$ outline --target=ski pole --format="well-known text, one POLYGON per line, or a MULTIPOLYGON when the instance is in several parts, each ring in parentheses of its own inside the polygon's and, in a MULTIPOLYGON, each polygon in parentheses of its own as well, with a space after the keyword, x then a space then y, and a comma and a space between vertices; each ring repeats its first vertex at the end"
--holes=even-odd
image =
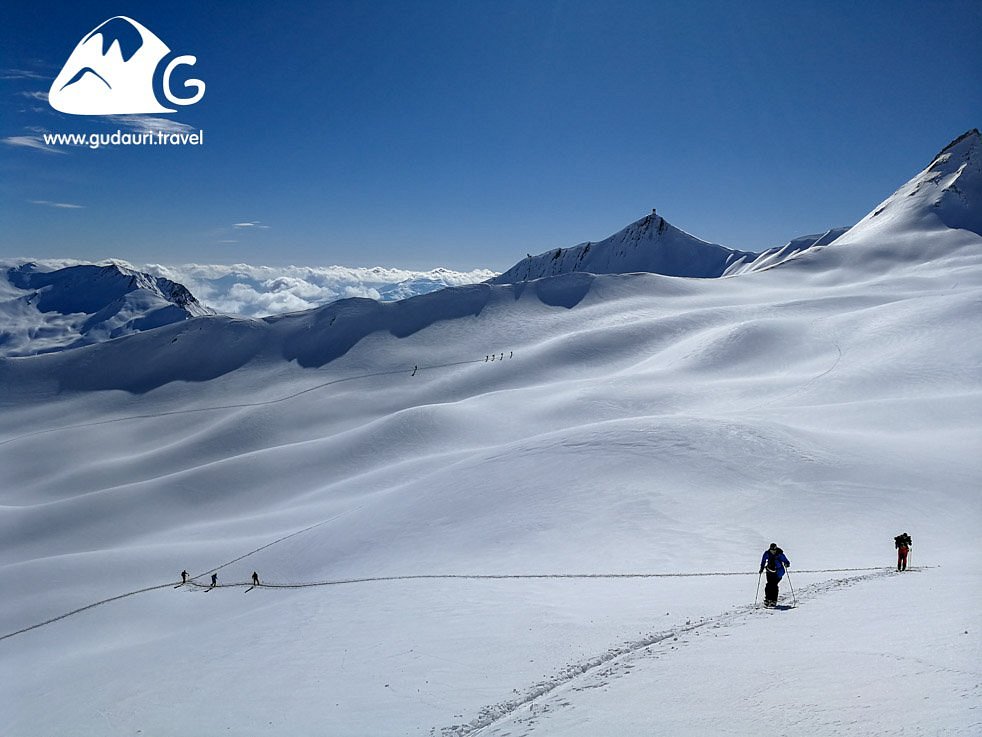
POLYGON ((793 600, 792 608, 796 607, 796 597, 790 575, 790 571, 786 567, 786 573, 788 577, 788 581, 790 589, 792 594, 793 600))
POLYGON ((755 594, 754 607, 756 608, 759 595, 760 582, 762 574, 762 571, 760 571, 758 577, 757 588, 755 594))

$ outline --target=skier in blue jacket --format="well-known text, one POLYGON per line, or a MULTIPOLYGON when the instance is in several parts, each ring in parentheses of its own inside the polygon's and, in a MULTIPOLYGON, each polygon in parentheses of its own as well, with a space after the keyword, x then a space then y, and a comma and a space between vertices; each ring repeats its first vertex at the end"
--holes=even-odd
POLYGON ((775 543, 771 543, 768 549, 764 551, 760 566, 760 573, 766 570, 765 599, 764 603, 766 607, 775 607, 777 603, 779 583, 786 572, 786 568, 790 567, 790 562, 780 547, 775 543))

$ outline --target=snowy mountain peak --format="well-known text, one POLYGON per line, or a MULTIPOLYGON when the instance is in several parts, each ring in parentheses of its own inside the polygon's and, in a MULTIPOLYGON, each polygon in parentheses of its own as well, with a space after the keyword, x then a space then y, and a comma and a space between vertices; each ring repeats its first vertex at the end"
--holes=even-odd
POLYGON ((653 211, 603 241, 585 243, 571 248, 549 251, 534 257, 530 256, 489 282, 501 284, 525 281, 577 271, 601 274, 608 273, 650 272, 664 275, 694 278, 714 278, 737 275, 771 268, 808 249, 828 244, 848 231, 848 227, 833 228, 823 233, 796 238, 782 246, 758 252, 740 251, 704 241, 672 225, 653 211))
POLYGON ((873 234, 880 238, 896 232, 947 229, 959 229, 982 235, 982 137, 977 129, 972 129, 951 142, 938 153, 928 166, 881 203, 837 243, 852 242, 873 234))
POLYGON ((942 149, 932 162, 931 167, 938 163, 940 159, 948 160, 952 157, 968 156, 973 149, 977 149, 982 137, 978 129, 971 129, 955 139, 942 149))
POLYGON ((600 242, 588 242, 568 248, 559 248, 534 256, 530 255, 490 282, 500 284, 526 281, 570 272, 611 273, 652 272, 672 276, 709 278, 721 276, 730 264, 741 259, 752 258, 754 254, 731 250, 720 245, 706 242, 672 225, 654 211, 600 242))
POLYGON ((94 343, 213 312, 204 306, 181 284, 135 270, 115 262, 101 265, 84 264, 49 270, 31 262, 12 266, 0 271, 0 313, 5 328, 0 331, 0 355, 22 356, 55 351, 94 343))

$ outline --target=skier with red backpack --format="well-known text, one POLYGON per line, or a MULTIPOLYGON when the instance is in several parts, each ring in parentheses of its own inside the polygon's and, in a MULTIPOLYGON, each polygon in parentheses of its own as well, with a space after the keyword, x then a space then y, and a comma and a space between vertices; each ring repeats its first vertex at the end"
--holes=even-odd
POLYGON ((895 537, 895 546, 898 552, 897 572, 905 571, 907 566, 907 560, 912 541, 911 537, 906 531, 895 537))

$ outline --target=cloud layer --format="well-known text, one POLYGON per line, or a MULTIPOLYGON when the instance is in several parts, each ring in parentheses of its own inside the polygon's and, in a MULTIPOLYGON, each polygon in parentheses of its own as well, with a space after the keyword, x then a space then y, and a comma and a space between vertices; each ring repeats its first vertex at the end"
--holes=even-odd
MULTIPOLYGON (((310 309, 344 298, 363 297, 384 301, 392 301, 430 292, 446 287, 480 282, 495 276, 496 272, 484 269, 461 272, 438 268, 428 271, 413 271, 395 268, 330 266, 326 267, 274 267, 243 264, 227 265, 188 264, 178 265, 147 264, 136 265, 118 260, 123 265, 184 284, 203 304, 221 313, 245 317, 260 317, 310 309)), ((78 261, 48 259, 37 261, 42 267, 52 269, 83 263, 78 261)))
POLYGON ((379 267, 367 268, 336 266, 322 267, 273 267, 238 264, 232 266, 189 264, 173 266, 150 264, 140 269, 182 283, 203 303, 222 313, 251 317, 257 317, 309 309, 343 298, 360 297, 389 301, 434 291, 441 288, 484 281, 495 275, 491 270, 479 269, 468 272, 458 272, 440 268, 425 272, 379 267))

